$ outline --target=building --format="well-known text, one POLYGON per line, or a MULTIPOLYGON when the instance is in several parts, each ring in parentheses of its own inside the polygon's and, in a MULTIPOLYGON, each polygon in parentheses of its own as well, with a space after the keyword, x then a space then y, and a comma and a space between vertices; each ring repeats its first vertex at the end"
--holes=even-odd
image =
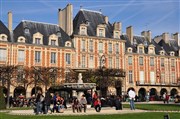
MULTIPOLYGON (((103 15, 101 12, 89 10, 80 9, 73 20, 73 7, 70 3, 63 9, 59 9, 58 13, 59 17, 59 25, 32 21, 23 21, 12 31, 12 13, 8 12, 8 28, 0 21, 0 65, 21 65, 30 67, 33 66, 60 67, 67 69, 62 75, 62 77, 57 79, 56 83, 61 85, 66 78, 65 75, 69 68, 83 68, 96 69, 101 66, 100 60, 103 55, 106 61, 104 64, 105 67, 111 69, 126 69, 126 77, 123 81, 123 85, 122 90, 124 95, 129 89, 133 88, 138 95, 144 97, 149 91, 151 96, 157 95, 161 95, 165 92, 172 95, 180 94, 178 90, 180 87, 178 78, 180 77, 180 44, 179 33, 175 33, 170 39, 168 32, 163 34, 152 39, 151 31, 143 31, 140 36, 134 35, 132 26, 127 27, 126 34, 122 34, 122 26, 120 22, 116 22, 112 24, 108 21, 108 17, 103 15)), ((27 98, 32 95, 33 85, 28 87, 26 94, 27 98)), ((109 92, 116 92, 116 88, 109 88, 109 92)), ((11 87, 11 94, 14 94, 15 87, 11 87)), ((44 88, 42 85, 41 87, 44 92, 44 88)))

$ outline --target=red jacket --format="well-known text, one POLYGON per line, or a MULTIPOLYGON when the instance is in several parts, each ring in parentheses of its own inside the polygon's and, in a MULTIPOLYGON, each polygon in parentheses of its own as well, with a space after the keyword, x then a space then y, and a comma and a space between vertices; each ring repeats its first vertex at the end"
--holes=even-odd
POLYGON ((100 100, 95 100, 94 102, 94 106, 101 105, 101 104, 100 100))

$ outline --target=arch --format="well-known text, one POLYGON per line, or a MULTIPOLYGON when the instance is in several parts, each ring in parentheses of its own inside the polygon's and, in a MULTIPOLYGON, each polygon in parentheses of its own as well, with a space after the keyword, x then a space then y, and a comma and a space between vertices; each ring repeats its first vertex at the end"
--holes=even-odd
POLYGON ((31 96, 35 94, 35 91, 36 93, 39 89, 42 93, 42 88, 38 86, 36 88, 34 87, 31 92, 31 96))
POLYGON ((171 88, 170 95, 173 96, 174 96, 178 94, 178 93, 177 89, 173 88, 172 90, 171 88))
POLYGON ((161 97, 164 93, 168 94, 168 93, 166 88, 162 88, 160 91, 160 93, 161 97))
POLYGON ((136 90, 132 87, 128 88, 127 92, 129 92, 131 90, 135 91, 136 90))
POLYGON ((20 86, 19 86, 15 88, 14 91, 14 96, 15 98, 21 95, 26 96, 26 91, 24 87, 20 86))
POLYGON ((157 95, 157 90, 155 88, 151 88, 150 91, 150 96, 155 95, 157 95))
POLYGON ((140 88, 138 92, 139 100, 141 101, 145 101, 146 91, 146 89, 144 88, 140 88))

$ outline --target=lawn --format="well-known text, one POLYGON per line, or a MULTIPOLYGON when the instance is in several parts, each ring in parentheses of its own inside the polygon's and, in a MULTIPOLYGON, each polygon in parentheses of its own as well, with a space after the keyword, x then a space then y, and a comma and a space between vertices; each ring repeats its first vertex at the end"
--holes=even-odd
MULTIPOLYGON (((165 113, 154 112, 140 113, 128 114, 124 114, 108 115, 86 115, 76 116, 78 115, 74 116, 59 116, 61 115, 57 116, 51 115, 41 116, 43 115, 39 116, 34 115, 32 116, 17 116, 9 115, 5 113, 2 113, 1 111, 0 115, 0 119, 164 119, 164 117, 165 113)), ((169 113, 170 118, 173 119, 179 119, 180 115, 180 113, 169 113)))
MULTIPOLYGON (((164 111, 180 111, 180 105, 170 104, 135 104, 136 109, 149 110, 156 110, 161 111, 159 110, 164 111)), ((128 104, 123 104, 123 107, 126 108, 130 108, 130 105, 128 104)))

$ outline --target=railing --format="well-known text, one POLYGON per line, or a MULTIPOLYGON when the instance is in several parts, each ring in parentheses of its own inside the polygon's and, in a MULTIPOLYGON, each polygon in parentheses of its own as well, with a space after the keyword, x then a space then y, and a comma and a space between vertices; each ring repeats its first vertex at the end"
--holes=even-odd
POLYGON ((136 81, 136 86, 158 86, 171 87, 180 87, 180 83, 141 83, 138 81, 136 81))

